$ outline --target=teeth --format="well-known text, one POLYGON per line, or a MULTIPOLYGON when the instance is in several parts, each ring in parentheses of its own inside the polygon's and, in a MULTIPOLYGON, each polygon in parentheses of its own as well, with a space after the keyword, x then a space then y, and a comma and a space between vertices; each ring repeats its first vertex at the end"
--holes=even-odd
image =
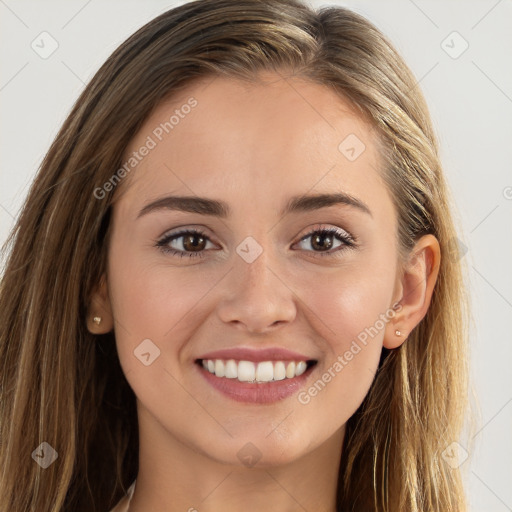
POLYGON ((243 382, 247 381, 247 382, 255 380, 255 374, 256 368, 254 362, 244 361, 240 361, 238 364, 238 380, 243 382))
POLYGON ((295 375, 298 376, 302 375, 306 370, 307 367, 306 363, 307 362, 301 361, 296 364, 295 373, 295 375))
POLYGON ((293 378, 295 375, 295 363, 293 362, 291 362, 287 365, 286 370, 286 378, 293 378))
POLYGON ((224 362, 221 360, 215 360, 215 375, 218 377, 224 377, 225 373, 224 362))
POLYGON ((256 370, 256 376, 255 380, 262 382, 268 382, 274 379, 274 370, 273 365, 271 361, 266 362, 262 362, 258 363, 256 370))
POLYGON ((293 378, 301 375, 307 370, 307 363, 304 361, 292 362, 274 361, 265 361, 257 363, 249 361, 236 361, 232 359, 226 361, 219 359, 213 360, 202 360, 201 364, 206 370, 220 378, 238 379, 241 382, 265 382, 278 381, 293 378))
POLYGON ((225 371, 225 377, 228 378, 237 378, 238 374, 238 372, 237 365, 235 361, 231 359, 226 362, 225 371))
POLYGON ((286 378, 286 369, 284 363, 280 361, 279 361, 275 363, 274 368, 274 380, 279 381, 277 380, 282 380, 286 378))

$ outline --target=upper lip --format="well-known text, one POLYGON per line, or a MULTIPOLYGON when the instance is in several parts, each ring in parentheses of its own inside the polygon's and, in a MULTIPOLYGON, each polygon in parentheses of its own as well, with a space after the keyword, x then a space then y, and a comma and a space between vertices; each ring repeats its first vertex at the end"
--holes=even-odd
POLYGON ((198 359, 218 359, 227 360, 231 359, 238 360, 243 360, 255 362, 268 361, 283 361, 287 360, 296 361, 308 361, 314 359, 299 353, 278 347, 274 347, 259 349, 236 347, 238 348, 216 350, 202 355, 198 359))

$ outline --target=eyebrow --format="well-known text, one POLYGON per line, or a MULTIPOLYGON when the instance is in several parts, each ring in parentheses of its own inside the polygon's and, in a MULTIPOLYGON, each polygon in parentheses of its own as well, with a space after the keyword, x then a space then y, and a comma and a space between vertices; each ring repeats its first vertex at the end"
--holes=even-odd
MULTIPOLYGON (((199 214, 222 218, 226 218, 230 216, 231 212, 229 205, 225 202, 208 198, 195 196, 167 196, 156 200, 144 206, 139 213, 137 219, 151 212, 159 210, 172 210, 199 214)), ((287 203, 279 215, 283 216, 292 213, 306 212, 341 204, 353 207, 373 217, 369 208, 362 200, 343 192, 294 196, 287 203)))

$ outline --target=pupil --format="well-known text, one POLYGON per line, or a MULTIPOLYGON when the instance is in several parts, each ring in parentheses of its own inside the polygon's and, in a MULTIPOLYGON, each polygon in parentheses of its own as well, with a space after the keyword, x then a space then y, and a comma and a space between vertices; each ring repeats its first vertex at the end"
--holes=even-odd
POLYGON ((189 250, 196 251, 198 247, 201 249, 201 245, 204 241, 204 237, 197 235, 190 235, 184 239, 184 245, 185 249, 189 250), (198 239, 198 242, 196 243, 193 242, 194 239, 198 239))
POLYGON ((333 244, 332 239, 332 235, 328 234, 321 234, 313 237, 313 246, 318 246, 315 248, 325 249, 329 249, 331 248, 333 244), (326 244, 325 240, 327 239, 329 240, 326 244))

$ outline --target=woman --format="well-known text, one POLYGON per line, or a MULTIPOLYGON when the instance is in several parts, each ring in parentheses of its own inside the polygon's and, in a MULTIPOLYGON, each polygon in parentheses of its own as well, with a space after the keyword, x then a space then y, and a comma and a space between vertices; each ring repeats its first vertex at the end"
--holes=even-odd
POLYGON ((466 392, 466 301, 459 258, 443 256, 456 238, 452 208, 427 107, 414 77, 388 40, 367 20, 343 7, 327 7, 316 11, 295 0, 200 0, 169 10, 140 29, 114 52, 82 93, 45 158, 15 228, 1 288, 1 459, 0 506, 11 511, 263 510, 276 511, 463 511, 465 502, 459 470, 442 455, 458 438, 464 417, 466 392))

